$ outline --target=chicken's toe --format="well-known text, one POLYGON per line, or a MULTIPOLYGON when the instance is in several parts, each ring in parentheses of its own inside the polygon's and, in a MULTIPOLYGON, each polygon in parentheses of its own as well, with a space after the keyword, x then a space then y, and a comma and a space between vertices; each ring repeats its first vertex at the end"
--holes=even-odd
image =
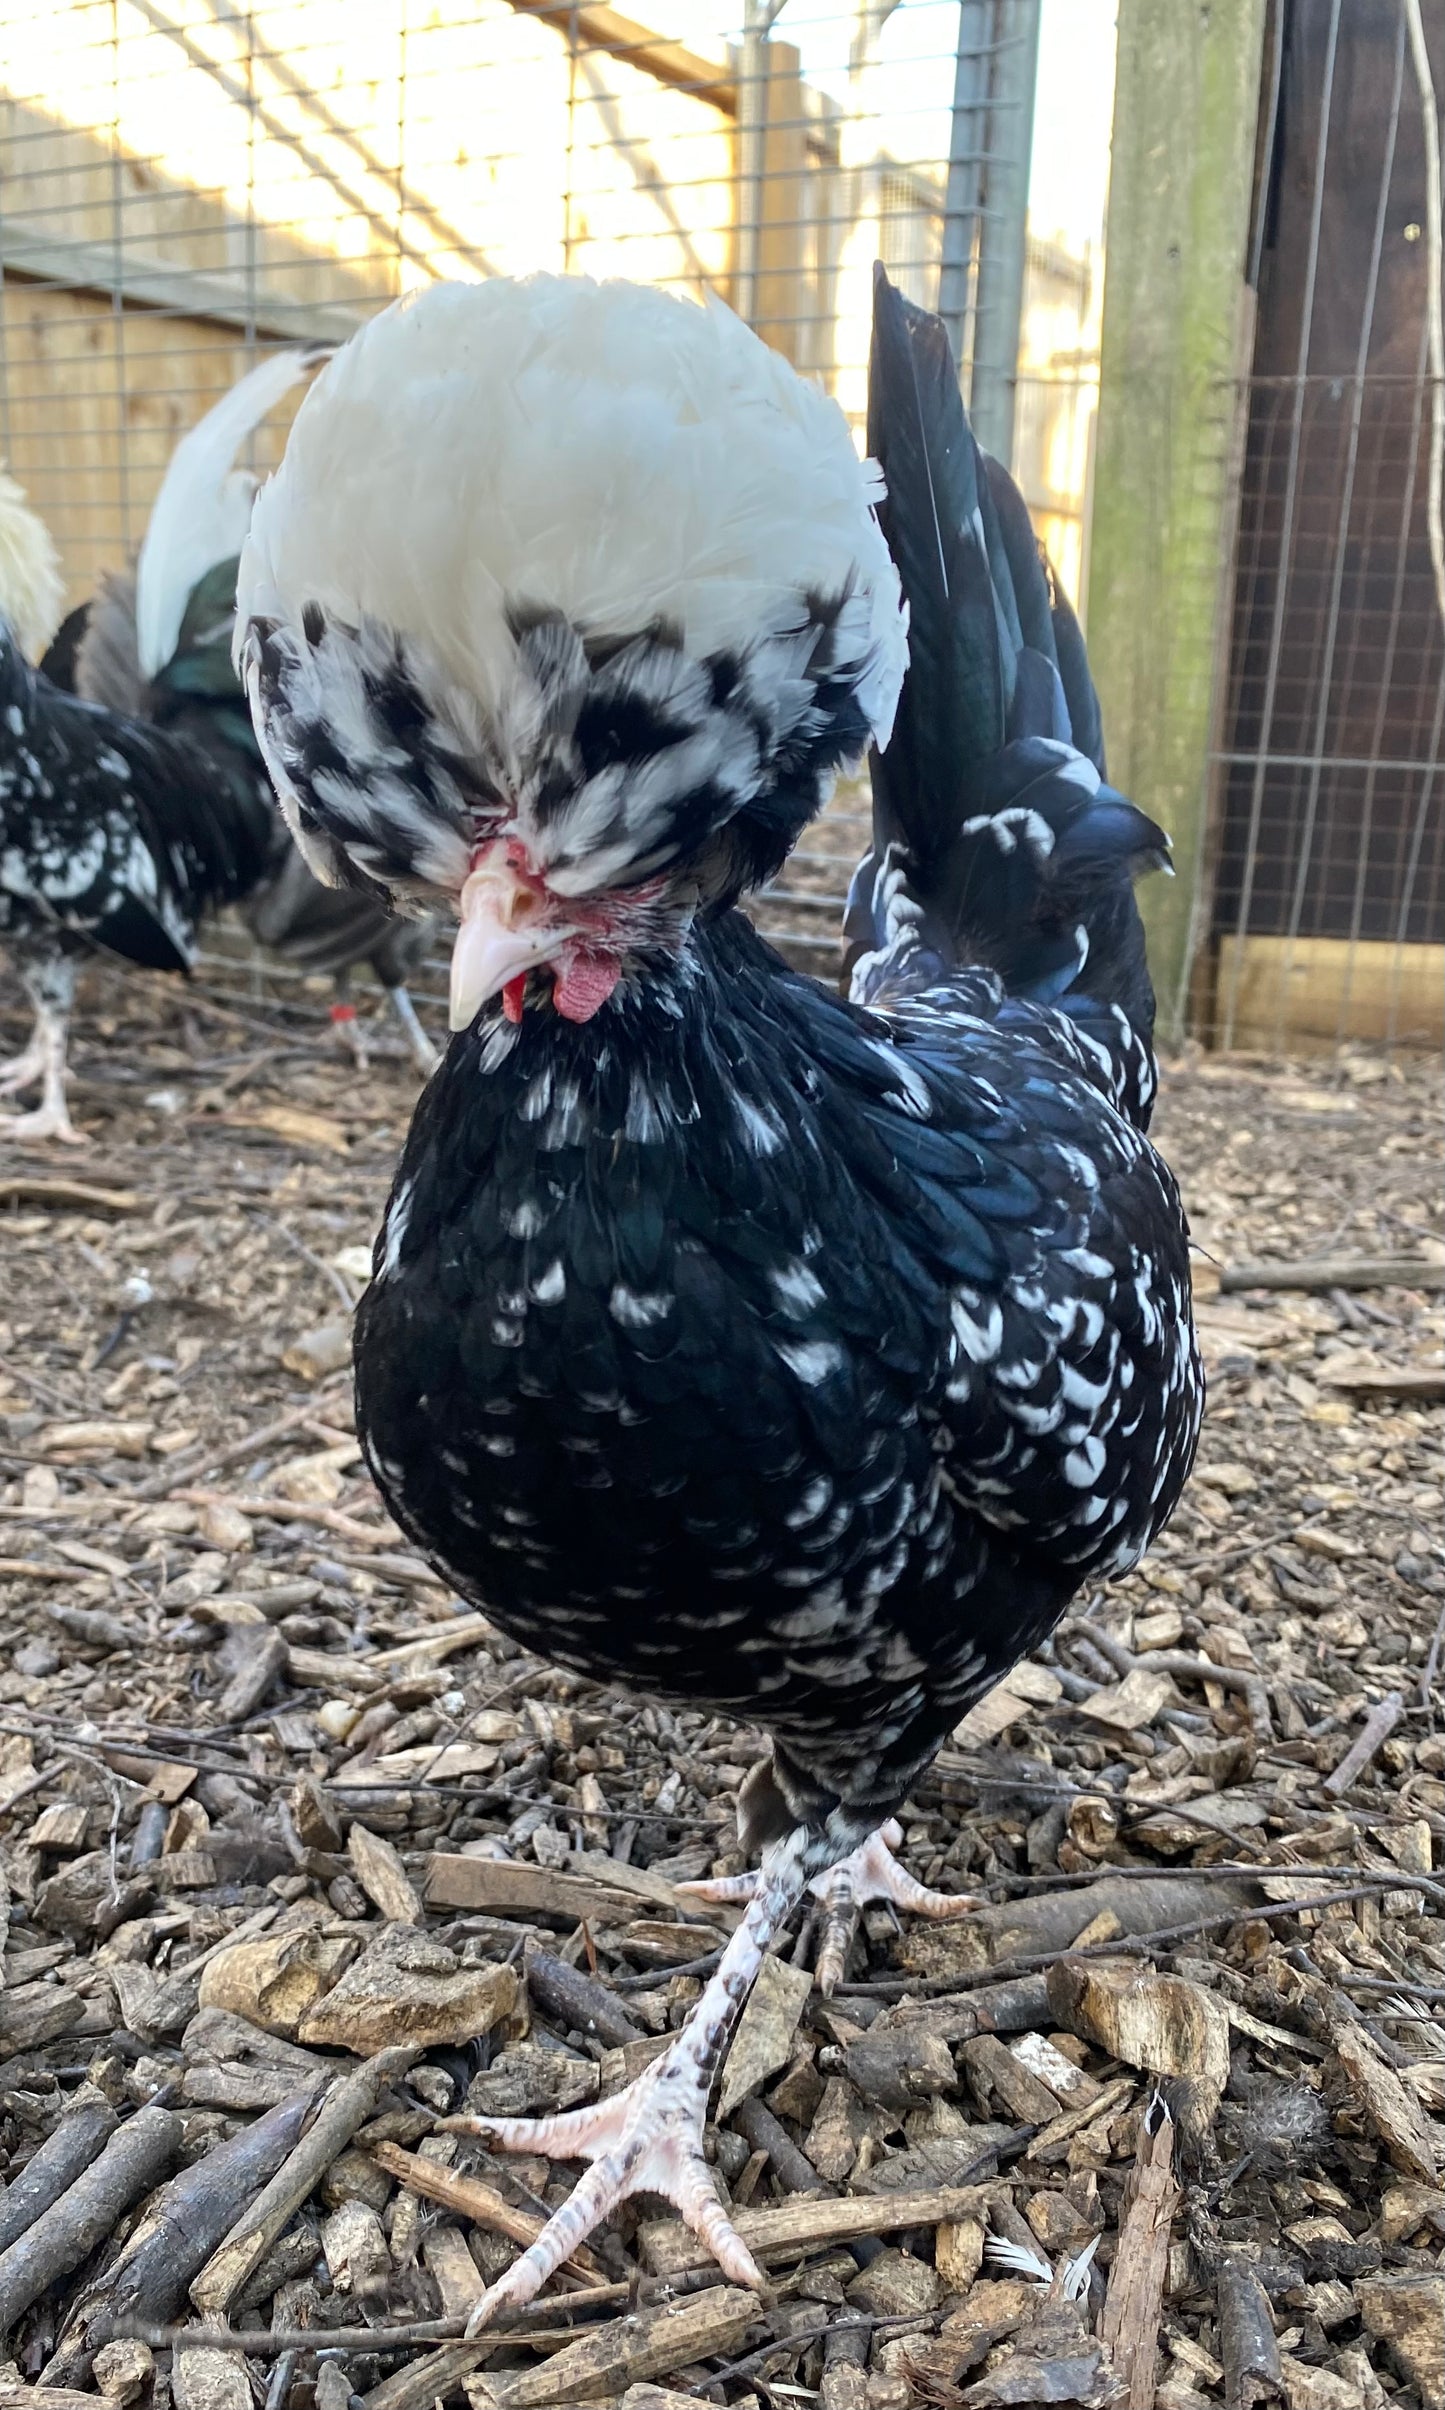
POLYGON ((869 1905, 886 1905, 894 1910, 942 1921, 962 1916, 986 1905, 978 1895, 938 1893, 911 1877, 893 1853, 902 1843, 902 1830, 895 1819, 889 1818, 859 1849, 815 1879, 810 1888, 821 1907, 821 1936, 815 1970, 819 1989, 828 1996, 842 1978, 852 1937, 862 1910, 869 1905))

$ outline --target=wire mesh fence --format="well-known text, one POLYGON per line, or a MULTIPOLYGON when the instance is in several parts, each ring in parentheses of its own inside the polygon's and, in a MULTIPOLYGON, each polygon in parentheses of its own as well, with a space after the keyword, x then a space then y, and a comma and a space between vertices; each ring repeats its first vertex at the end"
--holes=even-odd
POLYGON ((1438 146, 1437 72, 1445 72, 1445 4, 1407 0, 1293 0, 1272 12, 1256 254, 1258 301, 1251 373, 1237 398, 1243 436, 1233 600, 1220 659, 1219 745, 1213 759, 1217 859, 1207 977, 1196 990, 1199 1024, 1222 1043, 1281 1049, 1358 1037, 1438 1044, 1445 1029, 1445 819, 1441 785, 1445 711, 1444 587, 1431 563, 1440 538, 1439 452, 1445 435, 1444 362, 1431 356, 1429 295, 1441 284, 1439 183, 1431 196, 1430 149, 1438 146))
MULTIPOLYGON (((1025 491, 1068 585, 1080 585, 1097 362, 1098 230, 1041 239, 1025 226, 1041 0, 742 0, 648 0, 653 22, 575 0, 279 0, 251 7, 220 0, 0 0, 0 450, 57 537, 72 603, 133 555, 173 443, 256 358, 281 343, 336 343, 392 297, 439 277, 554 270, 627 275, 730 300, 769 340, 834 393, 862 436, 873 259, 881 257, 910 296, 947 316, 985 440, 1016 457, 1025 491)), ((865 840, 866 806, 857 790, 843 796, 760 915, 802 962, 829 966, 847 872, 865 840)), ((1098 0, 1072 0, 1072 40, 1110 20, 1098 0)), ((270 466, 284 434, 284 413, 255 439, 250 466, 270 466)), ((1107 85, 1093 150, 1107 152, 1107 85)))

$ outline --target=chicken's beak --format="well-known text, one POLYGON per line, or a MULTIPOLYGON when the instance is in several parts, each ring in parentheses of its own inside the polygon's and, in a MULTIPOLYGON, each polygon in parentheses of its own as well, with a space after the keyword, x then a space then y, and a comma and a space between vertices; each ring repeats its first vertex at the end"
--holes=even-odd
POLYGON ((451 960, 449 1026, 454 1032, 468 1028, 481 1008, 512 981, 551 957, 568 932, 548 922, 546 900, 504 865, 488 861, 471 870, 459 895, 460 925, 451 960))

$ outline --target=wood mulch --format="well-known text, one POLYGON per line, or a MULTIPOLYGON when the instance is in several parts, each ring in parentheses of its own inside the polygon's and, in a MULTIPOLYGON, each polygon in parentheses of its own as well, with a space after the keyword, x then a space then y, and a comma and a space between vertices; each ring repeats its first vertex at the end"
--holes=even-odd
MULTIPOLYGON (((453 1600, 388 1521, 359 1463, 350 1421, 346 1328, 416 1085, 380 1022, 365 1076, 335 1048, 322 995, 211 978, 191 991, 100 972, 84 983, 72 1098, 85 1149, 0 1150, 0 1852, 7 1897, 0 2038, 0 2403, 289 2410, 690 2400, 854 2410, 1072 2402, 1165 2410, 1445 2410, 1445 1462, 1441 1318, 1445 1209, 1437 1071, 1363 1054, 1291 1064, 1195 1058, 1170 1070, 1158 1122, 1195 1220, 1211 1405, 1196 1481, 1146 1568, 1075 1610, 1051 1645, 968 1718, 907 1807, 904 1849, 915 1874, 990 1903, 955 1925, 867 1919, 831 2002, 790 1943, 771 1965, 734 2054, 715 2134, 717 2175, 774 2287, 764 2300, 727 2286, 674 2221, 634 2203, 522 2314, 470 2347, 459 2327, 568 2179, 437 2128, 451 2110, 531 2114, 595 2098, 623 2083, 685 2016, 729 1921, 674 1886, 738 1864, 731 1800, 757 1739, 729 1722, 605 1692, 534 1661, 453 1600)), ((0 1041, 25 1035, 7 987, 0 1041)))

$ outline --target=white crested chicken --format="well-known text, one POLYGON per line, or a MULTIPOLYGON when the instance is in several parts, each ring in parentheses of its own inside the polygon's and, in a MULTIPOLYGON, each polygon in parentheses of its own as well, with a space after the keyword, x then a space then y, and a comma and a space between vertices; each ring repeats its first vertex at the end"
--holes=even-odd
POLYGON ((451 1044, 409 1133, 356 1324, 357 1429, 387 1505, 446 1579, 525 1645, 568 1669, 764 1725, 772 1750, 742 1788, 739 1828, 761 1872, 723 1889, 749 1904, 686 2026, 633 2086, 598 2106, 547 2120, 470 2120, 493 2144, 593 2163, 541 2236, 488 2291, 472 2324, 530 2298, 615 2203, 640 2190, 669 2197, 735 2280, 760 2282, 702 2152, 708 2093, 763 1955, 806 1889, 953 1914, 972 1904, 918 1891, 893 1858, 891 1816, 965 1708, 1051 1629, 1076 1591, 1137 1561, 1186 1480, 1202 1410, 1184 1221, 1174 1183, 1144 1134, 1154 1087, 1152 1003, 1131 876, 1166 853, 1162 832, 1106 785, 1084 648, 1006 477, 976 452, 941 327, 878 284, 870 439, 888 484, 857 460, 842 414, 729 313, 633 286, 543 277, 432 288, 370 323, 317 379, 253 517, 239 582, 239 658, 285 812, 317 875, 455 915, 451 1044), (851 901, 852 994, 843 998, 784 964, 739 911, 872 740, 878 748, 875 843, 851 901))

